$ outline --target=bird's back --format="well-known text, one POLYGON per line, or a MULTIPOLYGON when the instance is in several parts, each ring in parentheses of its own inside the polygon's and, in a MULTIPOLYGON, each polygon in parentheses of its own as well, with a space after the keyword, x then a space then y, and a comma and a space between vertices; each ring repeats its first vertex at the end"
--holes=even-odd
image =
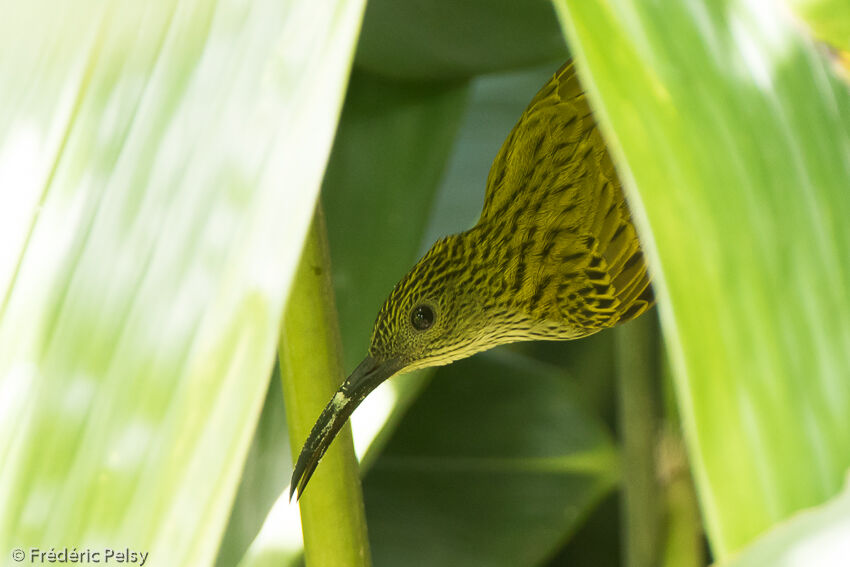
POLYGON ((631 319, 646 311, 654 302, 648 272, 617 174, 571 63, 567 64, 539 91, 505 141, 490 170, 483 212, 476 229, 493 248, 490 252, 500 269, 499 295, 532 320, 547 322, 537 327, 529 338, 576 338, 631 319))

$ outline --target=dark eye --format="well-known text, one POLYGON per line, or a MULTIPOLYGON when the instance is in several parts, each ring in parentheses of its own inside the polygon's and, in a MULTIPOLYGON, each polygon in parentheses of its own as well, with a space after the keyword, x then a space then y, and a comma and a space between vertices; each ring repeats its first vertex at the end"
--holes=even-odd
POLYGON ((411 322, 414 328, 421 331, 426 330, 431 327, 435 319, 435 314, 431 307, 424 305, 419 305, 412 310, 411 317, 411 322))

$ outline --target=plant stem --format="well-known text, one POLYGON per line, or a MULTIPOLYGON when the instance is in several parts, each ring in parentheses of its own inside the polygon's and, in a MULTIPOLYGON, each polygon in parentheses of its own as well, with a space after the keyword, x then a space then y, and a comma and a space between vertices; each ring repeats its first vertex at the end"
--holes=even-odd
POLYGON ((664 423, 659 439, 656 464, 659 474, 664 510, 663 531, 659 565, 663 567, 701 567, 706 565, 706 550, 702 523, 685 444, 681 430, 681 422, 675 397, 672 372, 668 360, 665 356, 662 360, 662 391, 664 423))
MULTIPOLYGON (((342 381, 341 345, 330 277, 330 265, 324 217, 321 206, 317 206, 283 319, 279 354, 289 433, 295 459, 315 420, 342 381)), ((310 482, 309 488, 299 501, 306 562, 308 566, 344 565, 356 567, 371 565, 358 464, 354 452, 350 426, 346 424, 326 453, 310 482)))
POLYGON ((673 428, 669 426, 661 437, 658 467, 662 476, 664 512, 665 518, 664 525, 663 544, 658 565, 662 567, 701 567, 706 564, 700 516, 693 484, 691 479, 684 442, 679 431, 678 421, 673 428))
POLYGON ((625 326, 618 328, 616 338, 618 389, 618 412, 622 450, 623 484, 622 488, 623 502, 622 520, 625 555, 625 566, 630 567, 653 567, 657 564, 659 525, 659 490, 654 461, 656 436, 658 431, 658 325, 655 313, 650 313, 625 326))

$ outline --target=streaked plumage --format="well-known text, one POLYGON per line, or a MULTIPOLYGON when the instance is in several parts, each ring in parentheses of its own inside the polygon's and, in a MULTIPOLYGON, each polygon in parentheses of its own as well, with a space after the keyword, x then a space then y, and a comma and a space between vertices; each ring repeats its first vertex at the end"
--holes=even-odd
POLYGON ((617 175, 571 63, 566 64, 535 96, 502 146, 488 176, 484 208, 478 223, 470 230, 439 240, 396 286, 379 311, 372 335, 369 356, 345 383, 319 419, 303 449, 293 476, 292 490, 300 494, 331 439, 357 405, 379 383, 393 374, 423 367, 448 363, 500 344, 522 340, 579 338, 631 319, 646 311, 654 303, 649 276, 617 175))

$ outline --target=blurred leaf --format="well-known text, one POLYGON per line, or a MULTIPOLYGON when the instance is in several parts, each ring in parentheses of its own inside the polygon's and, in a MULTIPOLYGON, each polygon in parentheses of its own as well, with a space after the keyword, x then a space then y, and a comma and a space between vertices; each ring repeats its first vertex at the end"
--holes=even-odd
POLYGON ((499 349, 439 369, 430 384, 408 411, 364 481, 364 491, 375 565, 407 565, 414 557, 417 564, 447 566, 454 565, 533 565, 545 559, 567 535, 573 532, 591 508, 617 481, 617 455, 602 425, 577 406, 566 376, 559 369, 499 349))
POLYGON ((283 304, 313 207, 335 124, 362 7, 359 1, 318 4, 304 1, 161 1, 144 2, 5 3, 0 21, 0 47, 7 55, 0 64, 0 177, 2 181, 0 287, 4 296, 0 326, 0 502, 0 548, 120 547, 147 553, 155 565, 207 565, 213 561, 267 386, 283 304))
POLYGON ((273 504, 287 485, 293 468, 287 432, 286 418, 279 367, 276 365, 270 381, 264 404, 249 452, 247 457, 227 528, 223 537, 216 564, 220 567, 231 567, 238 564, 259 531, 273 504))
POLYGON ((809 27, 816 38, 843 50, 850 50, 850 4, 845 0, 787 0, 794 11, 809 27))
POLYGON ((846 487, 841 494, 821 506, 798 513, 776 527, 750 545, 732 560, 722 564, 723 567, 762 567, 768 565, 772 567, 843 567, 847 565, 850 554, 850 487, 846 487))
POLYGON ((395 0, 371 0, 368 4, 357 52, 357 66, 380 75, 407 80, 426 81, 465 78, 484 73, 520 68, 549 60, 566 58, 566 49, 550 2, 546 0, 422 0, 415 2, 399 2, 395 0))
POLYGON ((588 566, 613 567, 623 565, 622 558, 621 542, 619 531, 621 513, 619 492, 611 492, 606 496, 590 511, 588 516, 566 543, 554 556, 544 564, 548 567, 588 566))
POLYGON ((615 363, 616 357, 614 332, 602 332, 574 341, 541 341, 517 343, 506 347, 512 350, 544 362, 557 365, 575 378, 577 396, 581 403, 611 428, 616 427, 615 387, 616 379, 615 363))
POLYGON ((786 17, 769 3, 729 0, 712 3, 650 3, 621 0, 601 3, 564 0, 557 3, 588 88, 622 172, 654 273, 666 338, 675 367, 679 400, 706 523, 716 555, 721 559, 794 511, 825 501, 837 492, 850 461, 850 305, 850 198, 850 92, 831 74, 826 63, 786 17))

